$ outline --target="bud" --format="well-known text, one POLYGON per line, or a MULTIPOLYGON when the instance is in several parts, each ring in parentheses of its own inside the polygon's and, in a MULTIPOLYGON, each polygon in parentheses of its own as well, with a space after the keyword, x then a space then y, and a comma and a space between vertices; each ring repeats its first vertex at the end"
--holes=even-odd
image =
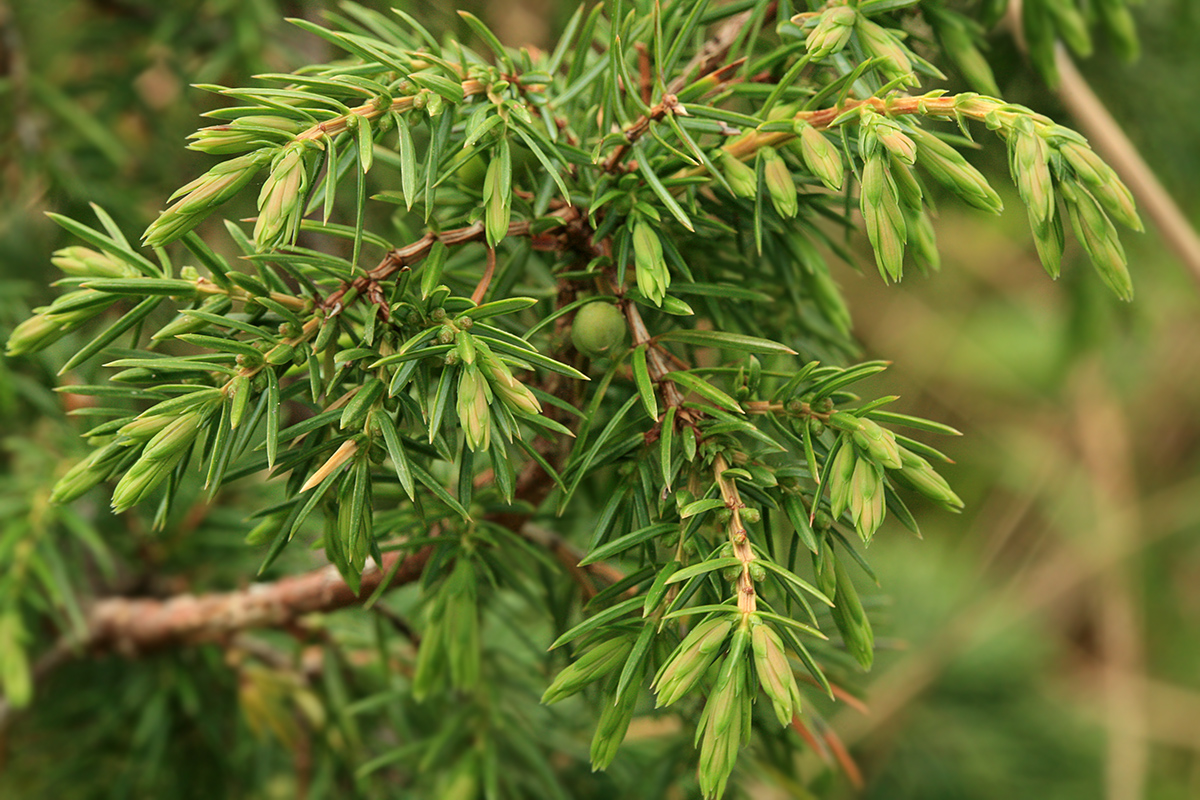
POLYGON ((863 541, 868 543, 882 522, 885 514, 885 494, 881 467, 866 459, 860 459, 856 462, 852 476, 849 503, 856 528, 863 541))
POLYGON ((1055 202, 1053 184, 1049 168, 1049 150, 1044 138, 1035 133, 1019 131, 1010 138, 1011 154, 1011 171, 1021 197, 1027 207, 1034 229, 1044 226, 1053 212, 1055 202))
MULTIPOLYGON (((897 187, 897 195, 903 210, 910 212, 923 210, 923 191, 912 169, 892 156, 887 160, 888 173, 897 187)), ((906 221, 911 216, 911 212, 905 216, 906 221)))
POLYGON ((215 155, 226 155, 245 152, 264 145, 262 137, 248 130, 238 130, 230 125, 204 127, 186 137, 191 142, 186 146, 189 149, 215 155))
POLYGON ((143 501, 150 493, 168 477, 187 452, 187 447, 180 447, 161 458, 149 458, 144 455, 124 474, 113 490, 111 505, 114 513, 121 513, 143 501))
POLYGON ((843 438, 843 443, 834 459, 833 463, 828 472, 831 514, 834 520, 839 519, 850 501, 851 482, 855 469, 855 458, 853 446, 849 438, 843 438))
POLYGON ((754 169, 727 151, 721 151, 721 165, 727 182, 732 190, 734 195, 745 198, 751 198, 755 196, 757 189, 757 177, 754 169))
POLYGON ((902 447, 898 449, 904 466, 895 476, 903 484, 932 500, 953 509, 961 509, 964 504, 942 476, 936 472, 926 459, 902 447))
POLYGON ((614 701, 610 696, 606 695, 591 745, 590 754, 593 771, 606 769, 613 761, 631 723, 638 694, 636 691, 626 691, 622 697, 614 701))
POLYGON ((1115 173, 1087 146, 1075 141, 1065 141, 1058 146, 1059 151, 1082 181, 1090 187, 1104 184, 1109 181, 1115 179, 1115 173))
POLYGON ((810 172, 817 177, 831 190, 840 190, 844 176, 844 167, 839 150, 815 127, 798 118, 792 127, 799 138, 801 155, 810 172))
POLYGON ((560 672, 542 696, 541 703, 552 704, 581 690, 587 685, 607 675, 626 660, 632 647, 632 641, 626 637, 617 637, 603 642, 593 647, 560 672))
POLYGON ((48 306, 35 309, 55 323, 69 329, 81 324, 107 308, 119 299, 119 296, 89 289, 82 289, 65 294, 57 298, 48 306))
POLYGON ((509 408, 520 413, 533 414, 541 414, 542 407, 533 392, 514 377, 507 364, 497 357, 482 340, 476 340, 475 345, 478 352, 478 365, 484 375, 490 382, 491 388, 509 408))
POLYGON ((843 5, 828 7, 820 16, 815 27, 806 38, 806 46, 811 61, 816 61, 841 51, 846 45, 858 19, 857 9, 843 5))
POLYGON ((77 499, 105 479, 115 462, 126 450, 124 444, 113 442, 98 449, 69 469, 55 485, 50 496, 50 502, 57 504, 65 504, 77 499))
POLYGON ((512 187, 510 150, 505 139, 501 143, 488 165, 483 186, 482 197, 485 208, 485 220, 488 247, 493 247, 506 236, 511 216, 511 199, 512 187))
MULTIPOLYGON (((824 595, 831 600, 835 599, 837 587, 836 582, 836 575, 834 567, 836 558, 828 538, 821 535, 818 539, 818 549, 812 553, 813 568, 817 586, 824 595)), ((816 525, 814 527, 820 528, 822 526, 816 525)))
POLYGON ((1087 146, 1073 141, 1069 141, 1059 146, 1060 152, 1072 167, 1077 175, 1087 186, 1087 190, 1096 198, 1113 217, 1131 229, 1139 231, 1143 230, 1143 225, 1137 214, 1134 201, 1128 189, 1120 180, 1112 169, 1087 146))
POLYGON ((1052 278, 1057 279, 1059 275, 1062 255, 1064 250, 1064 234, 1061 216, 1055 207, 1052 207, 1049 219, 1044 222, 1040 228, 1030 215, 1036 248, 1040 259, 1046 271, 1052 278))
POLYGON ((104 311, 119 300, 120 296, 103 292, 84 289, 61 295, 49 305, 35 309, 35 315, 15 328, 7 343, 7 353, 11 356, 43 349, 104 311))
POLYGON ((47 347, 70 331, 70 330, 41 314, 36 314, 18 325, 13 331, 6 344, 6 354, 11 357, 39 351, 47 347))
POLYGON ((697 732, 700 743, 699 766, 698 770, 700 787, 704 797, 720 797, 736 762, 738 750, 744 733, 743 728, 751 698, 742 696, 741 690, 744 683, 744 663, 739 659, 734 669, 724 674, 705 706, 697 732))
POLYGON ((984 96, 971 92, 956 95, 954 99, 954 112, 986 121, 996 111, 1005 107, 1005 103, 993 97, 984 96))
POLYGON ((870 110, 870 106, 864 106, 863 114, 866 131, 875 136, 878 141, 902 163, 910 166, 915 163, 916 155, 916 146, 912 139, 907 135, 895 121, 870 110))
POLYGON ((855 443, 861 448, 868 453, 870 457, 880 464, 891 469, 898 469, 903 466, 894 435, 881 427, 871 419, 863 417, 860 419, 862 426, 853 436, 855 443))
POLYGON ((457 404, 457 413, 464 432, 467 445, 473 451, 486 450, 490 443, 490 416, 489 403, 492 398, 491 390, 476 366, 466 365, 460 368, 457 404))
POLYGON ((634 224, 632 233, 637 285, 642 294, 657 305, 661 306, 666 290, 670 283, 670 277, 664 257, 661 242, 656 231, 645 219, 639 218, 634 224))
POLYGON ((779 635, 768 624, 758 624, 752 626, 752 642, 757 676, 764 691, 772 701, 774 710, 782 726, 788 726, 799 708, 793 704, 793 700, 798 694, 798 689, 795 684, 795 678, 787 658, 779 635))
POLYGON ((139 274, 136 269, 107 253, 99 252, 90 248, 79 246, 62 248, 54 253, 51 260, 63 273, 74 277, 97 278, 119 278, 134 277, 139 274))
POLYGON ((248 183, 265 164, 270 157, 270 150, 263 150, 223 162, 215 166, 202 176, 180 188, 170 198, 176 202, 162 213, 147 229, 143 235, 144 245, 151 247, 160 247, 183 236, 219 205, 230 199, 248 183))
POLYGON ((170 415, 151 414, 152 408, 135 419, 121 427, 118 431, 119 437, 136 442, 147 442, 159 433, 173 421, 174 417, 170 415))
POLYGON ((304 143, 296 143, 283 148, 273 163, 269 177, 264 183, 258 198, 258 214, 253 237, 260 252, 270 250, 294 236, 303 213, 308 183, 308 170, 303 154, 304 143))
MULTIPOLYGON (((708 701, 704 710, 708 724, 717 736, 728 736, 733 739, 737 739, 737 723, 741 720, 742 690, 745 682, 746 664, 740 653, 736 655, 731 652, 727 657, 720 671, 716 686, 708 701)), ((735 637, 744 632, 740 629, 734 633, 735 637)), ((749 639, 749 631, 743 634, 749 639)))
POLYGON ((875 254, 877 265, 884 279, 896 281, 902 276, 904 247, 907 240, 907 229, 899 203, 897 188, 893 179, 886 169, 884 156, 877 156, 867 160, 863 170, 860 203, 866 229, 875 254))
POLYGON ((431 118, 435 118, 441 115, 445 109, 445 100, 441 95, 426 90, 422 90, 428 92, 424 108, 427 114, 431 118))
POLYGON ((270 145, 284 138, 291 138, 302 130, 303 125, 300 121, 280 116, 248 115, 234 120, 229 124, 205 127, 186 137, 191 141, 189 149, 216 155, 226 155, 270 145))
POLYGON ((937 180, 950 188, 970 205, 992 213, 1000 213, 1004 204, 979 171, 971 166, 958 151, 927 131, 916 129, 910 134, 918 147, 918 163, 937 180))
POLYGON ((835 623, 843 637, 846 648, 864 668, 869 670, 873 662, 874 637, 870 623, 863 609, 856 589, 840 559, 835 559, 833 567, 836 582, 835 605, 831 610, 835 623))
POLYGON ((1136 204, 1128 188, 1114 175, 1112 180, 1101 185, 1089 187, 1091 194, 1103 207, 1112 218, 1133 230, 1140 232, 1144 231, 1144 226, 1136 210, 1136 204))
POLYGON ((907 49, 890 31, 863 17, 859 17, 856 26, 860 43, 865 53, 870 56, 884 58, 890 68, 883 71, 894 77, 912 75, 912 66, 907 49))
POLYGON ((937 247, 936 236, 929 215, 921 208, 906 213, 906 226, 914 258, 923 269, 931 269, 935 271, 940 269, 940 254, 937 247))
POLYGON ((508 407, 515 411, 531 414, 541 414, 542 406, 537 398, 529 388, 513 377, 507 366, 498 361, 489 367, 494 391, 508 407))
POLYGON ((783 218, 792 218, 797 214, 798 208, 797 190, 792 176, 785 161, 773 148, 765 147, 759 151, 764 161, 764 179, 774 207, 783 218))
POLYGON ((163 460, 170 458, 189 447, 195 439, 208 414, 196 411, 169 418, 169 423, 150 439, 142 453, 142 459, 163 460))
POLYGON ((1133 299, 1132 281, 1126 265, 1125 253, 1112 223, 1089 192, 1081 186, 1064 183, 1060 187, 1067 205, 1074 232, 1086 249, 1093 264, 1102 279, 1119 298, 1128 301, 1133 299))
POLYGON ((732 627, 732 620, 726 617, 710 619, 696 626, 676 649, 655 677, 654 686, 657 693, 656 708, 670 705, 686 695, 696 683, 708 670, 721 650, 732 627))

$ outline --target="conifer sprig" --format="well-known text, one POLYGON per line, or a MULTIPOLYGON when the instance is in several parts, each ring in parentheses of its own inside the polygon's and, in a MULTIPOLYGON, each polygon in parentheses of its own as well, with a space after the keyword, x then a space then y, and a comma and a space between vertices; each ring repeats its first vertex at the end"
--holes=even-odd
MULTIPOLYGON (((687 722, 702 795, 721 796, 748 741, 804 729, 806 683, 831 694, 830 665, 872 667, 876 640, 850 566, 873 579, 864 551, 890 517, 916 532, 908 492, 955 512, 964 504, 938 470, 949 458, 899 429, 956 436, 949 426, 885 409, 898 398, 858 394, 886 362, 853 363, 852 318, 823 253, 849 256, 834 230, 859 222, 884 280, 939 264, 927 180, 934 180, 971 207, 998 214, 1001 197, 937 122, 993 130, 1007 145, 1011 171, 1045 269, 1056 277, 1067 259, 1064 216, 1104 282, 1125 300, 1133 290, 1115 223, 1141 230, 1131 194, 1079 135, 1028 109, 982 94, 915 93, 942 73, 914 51, 895 10, 925 15, 946 52, 976 84, 994 85, 977 52, 979 27, 934 0, 833 2, 776 20, 791 4, 646 3, 617 14, 620 4, 578 10, 552 52, 510 51, 473 15, 462 16, 481 48, 436 39, 401 11, 389 17, 350 5, 340 31, 296 22, 341 50, 344 57, 242 88, 206 87, 239 104, 210 112, 220 122, 191 135, 189 148, 225 159, 179 189, 142 237, 154 258, 137 251, 101 210, 100 229, 59 219, 82 243, 54 255, 70 290, 14 331, 8 353, 32 353, 68 336, 84 342, 63 369, 92 369, 88 390, 111 399, 85 437, 96 449, 59 479, 52 498, 66 503, 110 482, 112 510, 124 514, 155 500, 160 528, 192 484, 216 495, 234 481, 273 480, 281 499, 256 513, 249 541, 265 546, 264 570, 297 538, 317 544, 353 590, 389 549, 431 548, 422 576, 423 636, 403 689, 416 703, 454 696, 483 704, 513 665, 489 652, 490 610, 517 606, 548 610, 538 636, 579 650, 543 691, 546 704, 584 693, 597 711, 589 755, 595 770, 612 764, 649 688, 687 722), (556 514, 588 540, 584 565, 607 564, 618 579, 600 589, 528 543, 524 523, 556 514), (200 224, 262 175, 252 227, 227 220, 224 238, 200 224), (589 591, 582 609, 564 600, 572 581, 589 591), (97 336, 78 337, 93 319, 115 317, 97 336)), ((1084 41, 1066 0, 1040 0, 1060 31, 1084 41)), ((482 781, 481 755, 456 762, 453 781, 469 788, 482 781)), ((510 746, 480 731, 479 753, 510 746)), ((531 701, 512 713, 522 725, 539 712, 531 701)))

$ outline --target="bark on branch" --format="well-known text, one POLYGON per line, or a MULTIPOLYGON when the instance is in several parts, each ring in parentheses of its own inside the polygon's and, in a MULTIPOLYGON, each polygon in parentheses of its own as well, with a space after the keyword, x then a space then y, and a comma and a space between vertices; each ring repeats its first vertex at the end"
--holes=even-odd
POLYGON ((346 584, 332 565, 303 574, 283 578, 273 583, 252 585, 244 590, 196 595, 187 594, 161 599, 115 597, 97 601, 86 614, 86 635, 77 644, 90 653, 114 652, 130 657, 174 646, 222 641, 235 633, 251 628, 288 627, 306 614, 339 610, 362 602, 387 580, 389 588, 407 584, 419 578, 432 552, 431 545, 407 556, 394 552, 386 553, 381 564, 363 571, 361 589, 356 593, 346 584))

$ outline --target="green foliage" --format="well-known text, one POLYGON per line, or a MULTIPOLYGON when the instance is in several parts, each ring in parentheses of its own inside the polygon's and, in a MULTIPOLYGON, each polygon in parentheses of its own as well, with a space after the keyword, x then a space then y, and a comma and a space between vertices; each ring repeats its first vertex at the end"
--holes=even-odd
MULTIPOLYGON (((77 336, 81 346, 56 367, 88 378, 69 392, 91 399, 87 455, 56 481, 45 518, 91 541, 66 504, 106 492, 114 515, 151 507, 153 528, 169 533, 198 496, 269 492, 251 516, 250 544, 263 546, 260 575, 306 544, 319 549, 355 593, 390 555, 417 565, 419 631, 404 639, 382 628, 350 635, 373 659, 354 686, 328 685, 329 709, 288 666, 239 665, 242 709, 252 729, 288 744, 293 716, 321 735, 320 770, 328 784, 367 792, 392 780, 432 797, 581 796, 625 785, 620 746, 636 722, 669 717, 683 734, 663 760, 671 782, 695 765, 699 795, 718 798, 744 774, 795 781, 794 747, 824 726, 813 699, 840 691, 875 662, 877 636, 853 573, 874 577, 864 553, 889 515, 917 533, 913 497, 958 512, 964 503, 937 470, 947 456, 900 431, 957 435, 948 425, 886 410, 896 396, 869 396, 884 361, 855 362, 850 313, 828 266, 829 255, 852 258, 841 237, 861 221, 883 280, 939 268, 928 179, 978 210, 1000 213, 1001 196, 959 150, 979 131, 1000 137, 1045 270, 1058 278, 1066 245, 1064 215, 1105 285, 1127 300, 1133 288, 1114 222, 1141 230, 1131 195, 1080 135, 1031 110, 987 95, 927 88, 942 77, 905 21, 916 10, 969 81, 996 92, 976 43, 982 27, 937 0, 816 5, 684 2, 581 6, 552 52, 506 49, 477 17, 462 13, 466 41, 431 35, 414 18, 347 5, 324 26, 293 21, 340 51, 330 62, 260 76, 251 88, 204 87, 224 100, 187 146, 220 160, 172 194, 137 246, 99 205, 94 225, 54 216, 78 242, 55 253, 65 291, 12 331, 7 354, 24 357, 77 336), (554 561, 532 530, 542 525, 586 538, 586 550, 554 561), (254 222, 200 225, 259 181, 254 222), (579 745, 581 728, 592 728, 590 758, 579 745)), ((0 680, 12 704, 31 699, 25 625, 47 602, 15 567, 0 586, 0 680)), ((1025 4, 1030 47, 1048 78, 1042 41, 1088 42, 1083 17, 1067 2, 1025 4)), ((1117 42, 1129 42, 1123 3, 1097 4, 1117 42)), ((4 535, 12 548, 37 540, 19 523, 4 535)), ((324 678, 336 685, 350 665, 331 663, 324 678)))

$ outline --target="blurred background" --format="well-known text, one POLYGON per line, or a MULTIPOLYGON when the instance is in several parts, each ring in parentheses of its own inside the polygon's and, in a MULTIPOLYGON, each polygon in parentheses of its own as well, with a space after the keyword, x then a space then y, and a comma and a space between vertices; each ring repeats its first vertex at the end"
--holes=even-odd
MULTIPOLYGON (((945 448, 958 461, 946 474, 968 505, 961 517, 922 508, 923 541, 890 523, 869 554, 882 582, 875 600, 887 649, 877 661, 865 714, 846 707, 829 711, 864 775, 866 798, 1182 799, 1200 797, 1200 339, 1200 286, 1155 233, 1125 236, 1138 299, 1123 305, 1104 290, 1079 251, 1069 251, 1062 279, 1051 283, 1038 264, 1019 199, 1007 180, 1002 147, 977 154, 1009 208, 997 219, 943 201, 936 227, 944 256, 942 272, 885 288, 873 269, 839 268, 865 355, 896 362, 871 388, 903 396, 897 409, 949 422, 966 434, 945 448)), ((326 3, 271 0, 0 0, 0 337, 53 294, 49 253, 73 242, 43 215, 47 210, 89 220, 88 202, 100 203, 131 236, 145 227, 173 190, 205 169, 212 159, 181 147, 216 99, 189 84, 246 82, 254 73, 287 71, 325 54, 321 43, 281 21, 288 15, 320 20, 326 3)), ((1078 66, 1191 221, 1200 222, 1200 48, 1200 5, 1189 0, 1148 0, 1135 10, 1144 54, 1135 65, 1118 61, 1099 40, 1096 54, 1078 66)), ((54 386, 54 356, 0 361, 0 544, 22 526, 76 525, 75 517, 39 506, 38 493, 78 450, 79 420, 69 421, 54 386)), ((23 763, 5 762, 0 739, 0 797, 78 796, 52 793, 53 752, 83 709, 104 709, 115 722, 77 745, 106 748, 122 762, 167 745, 154 740, 142 701, 190 660, 220 666, 219 652, 168 658, 119 698, 71 699, 69 676, 43 686, 21 729, 34 740, 23 763)), ((222 554, 211 575, 189 577, 192 587, 228 587, 256 558, 241 554, 241 537, 215 534, 241 526, 239 513, 204 522, 215 535, 199 545, 134 536, 116 558, 146 565, 128 580, 171 581, 204 546, 222 554)), ((575 5, 557 0, 453 3, 478 13, 510 44, 548 45, 575 5)), ((1004 96, 1072 125, 1060 101, 1027 66, 1002 30, 990 38, 1004 96)), ((406 4, 433 29, 457 26, 450 2, 406 4)), ((818 788, 832 796, 855 794, 845 778, 830 774, 818 788)), ((9 584, 21 567, 20 553, 5 553, 9 584)), ((191 690, 220 704, 220 683, 191 690)), ((88 667, 96 680, 119 662, 88 667)))

